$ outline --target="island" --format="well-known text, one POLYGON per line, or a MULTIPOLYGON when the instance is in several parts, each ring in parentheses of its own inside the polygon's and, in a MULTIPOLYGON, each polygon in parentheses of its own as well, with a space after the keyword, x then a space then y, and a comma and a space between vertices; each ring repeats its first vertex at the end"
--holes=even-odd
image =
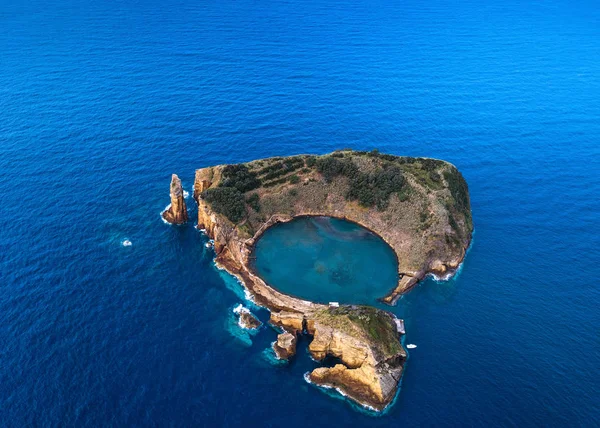
MULTIPOLYGON (((387 242, 397 256, 399 280, 398 285, 380 300, 391 305, 428 274, 444 276, 454 273, 464 258, 471 239, 473 228, 467 184, 460 172, 450 163, 434 159, 397 156, 371 151, 340 150, 326 155, 303 155, 263 159, 241 164, 212 166, 196 170, 194 184, 194 198, 198 205, 198 226, 213 240, 217 265, 238 278, 253 301, 271 311, 270 323, 282 331, 273 347, 279 358, 291 358, 296 351, 296 337, 303 334, 312 337, 308 349, 314 360, 335 362, 309 372, 305 378, 315 385, 334 388, 352 400, 374 411, 382 411, 394 400, 408 354, 399 340, 404 331, 403 321, 386 311, 369 306, 316 303, 285 294, 268 284, 253 271, 251 260, 254 245, 266 229, 280 222, 286 222, 301 216, 325 216, 349 220, 369 229, 387 242)), ((183 213, 174 213, 176 218, 183 218, 183 213)))

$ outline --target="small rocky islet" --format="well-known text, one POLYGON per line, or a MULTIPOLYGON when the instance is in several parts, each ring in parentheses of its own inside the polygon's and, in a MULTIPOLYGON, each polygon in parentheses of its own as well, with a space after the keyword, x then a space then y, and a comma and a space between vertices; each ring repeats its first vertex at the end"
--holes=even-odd
MULTIPOLYGON (((270 310, 270 323, 283 329, 273 346, 278 358, 289 359, 295 354, 297 337, 304 334, 312 338, 307 349, 315 360, 322 361, 327 357, 335 357, 340 362, 332 367, 320 367, 307 374, 307 380, 317 385, 336 388, 347 397, 372 410, 381 411, 391 403, 397 391, 407 354, 399 339, 404 332, 403 322, 387 311, 364 305, 319 304, 279 292, 258 276, 250 263, 255 243, 268 227, 302 216, 325 216, 352 221, 374 232, 387 242, 397 256, 399 280, 398 285, 380 300, 392 305, 428 274, 443 275, 453 274, 463 260, 471 240, 473 228, 467 184, 460 172, 450 163, 436 159, 406 157, 383 154, 375 150, 370 152, 342 150, 321 156, 303 155, 263 159, 241 164, 212 166, 196 170, 194 186, 194 198, 198 205, 198 228, 203 229, 214 242, 217 264, 239 279, 256 303, 270 310)), ((167 222, 180 224, 188 220, 180 179, 174 174, 171 185, 171 205, 162 215, 167 222)))

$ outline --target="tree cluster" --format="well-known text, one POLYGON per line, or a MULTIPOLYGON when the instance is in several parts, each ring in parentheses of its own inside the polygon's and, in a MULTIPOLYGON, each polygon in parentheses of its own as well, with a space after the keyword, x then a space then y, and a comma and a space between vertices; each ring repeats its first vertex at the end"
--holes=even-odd
POLYGON ((246 202, 254 211, 259 212, 260 212, 261 207, 260 202, 260 198, 258 193, 253 193, 246 198, 246 202))
POLYGON ((257 174, 262 177, 263 180, 271 180, 280 177, 298 169, 304 166, 304 160, 299 157, 293 157, 260 169, 257 174))
POLYGON ((447 181, 450 192, 455 201, 457 207, 461 212, 466 213, 470 213, 469 201, 468 192, 468 188, 467 184, 462 175, 459 171, 454 168, 450 171, 444 171, 444 177, 447 181))
POLYGON ((404 177, 400 167, 393 165, 387 165, 383 168, 370 173, 365 173, 360 171, 354 162, 349 159, 345 159, 331 156, 319 158, 316 163, 317 169, 323 176, 327 182, 331 182, 336 176, 346 176, 350 181, 350 189, 346 196, 346 200, 357 200, 362 206, 369 207, 376 206, 379 210, 384 210, 387 208, 391 194, 396 192, 400 192, 404 183, 404 177))
POLYGON ((246 215, 246 211, 243 194, 237 188, 220 186, 221 187, 211 188, 203 192, 202 196, 210 205, 215 212, 225 215, 228 219, 234 223, 240 222, 246 215))
POLYGON ((261 186, 261 180, 258 178, 256 173, 250 171, 246 165, 240 164, 228 165, 223 169, 223 179, 221 183, 221 187, 233 187, 243 193, 257 188, 261 186))
POLYGON ((361 206, 370 207, 376 206, 380 210, 385 210, 389 202, 389 198, 393 193, 400 192, 404 184, 404 177, 400 168, 396 166, 392 166, 387 168, 370 173, 359 172, 350 178, 350 189, 346 195, 346 199, 351 200, 357 200, 361 206))
POLYGON ((319 173, 321 173, 327 182, 331 182, 335 177, 341 175, 347 177, 351 177, 358 172, 358 168, 350 159, 342 159, 330 156, 326 156, 317 159, 316 166, 319 173))

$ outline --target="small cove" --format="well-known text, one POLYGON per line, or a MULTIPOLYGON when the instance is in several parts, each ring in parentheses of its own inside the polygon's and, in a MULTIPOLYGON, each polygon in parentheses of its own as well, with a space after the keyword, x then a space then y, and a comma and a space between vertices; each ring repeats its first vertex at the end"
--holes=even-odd
POLYGON ((300 217, 289 222, 272 226, 257 241, 253 254, 253 267, 257 274, 273 287, 287 294, 312 301, 324 303, 335 301, 341 303, 364 304, 373 304, 392 290, 398 280, 396 256, 390 246, 377 235, 357 224, 344 220, 326 217, 300 217))

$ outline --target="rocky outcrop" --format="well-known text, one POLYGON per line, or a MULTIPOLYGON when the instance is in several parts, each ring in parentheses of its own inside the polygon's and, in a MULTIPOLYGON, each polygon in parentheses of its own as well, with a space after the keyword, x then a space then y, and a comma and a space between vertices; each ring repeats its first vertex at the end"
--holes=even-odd
POLYGON ((292 312, 282 311, 276 312, 271 312, 270 321, 271 324, 282 327, 287 331, 297 333, 303 333, 305 320, 303 314, 298 312, 292 312))
POLYGON ((240 315, 239 323, 241 327, 252 330, 254 329, 258 329, 262 324, 256 317, 249 312, 241 312, 240 315))
POLYGON ((383 410, 394 398, 398 383, 402 374, 402 364, 400 363, 394 367, 378 368, 375 366, 368 364, 363 365, 355 369, 350 368, 343 364, 337 364, 331 368, 322 367, 314 370, 308 375, 308 380, 320 386, 325 386, 335 388, 345 395, 353 398, 364 406, 379 411, 383 410))
MULTIPOLYGON (((473 228, 467 184, 459 171, 447 162, 432 159, 371 155, 363 152, 341 151, 324 157, 302 156, 259 160, 236 166, 245 168, 250 177, 260 181, 260 186, 244 193, 243 197, 261 201, 259 211, 246 205, 246 215, 237 230, 238 236, 250 245, 273 223, 288 221, 299 216, 325 216, 345 219, 359 224, 380 236, 396 253, 398 264, 398 285, 381 301, 393 305, 401 295, 411 289, 429 274, 447 277, 454 273, 464 258, 470 243, 473 228), (353 163, 361 173, 368 174, 375 169, 395 168, 401 171, 404 183, 402 192, 391 194, 384 210, 375 207, 366 208, 346 195, 362 191, 351 179, 340 176, 328 180, 319 171, 318 160, 341 159, 353 163), (294 163, 302 165, 286 178, 286 169, 277 166, 294 163)), ((230 179, 226 164, 197 170, 195 182, 195 195, 200 204, 205 203, 200 196, 206 189, 219 187, 230 179)), ((199 224, 209 225, 215 222, 204 215, 205 210, 199 210, 199 224)), ((229 223, 232 229, 237 227, 228 221, 218 221, 222 225, 229 223)), ((223 236, 229 235, 230 231, 225 230, 223 236)))
POLYGON ((296 351, 296 346, 297 338, 296 334, 288 332, 284 332, 277 336, 277 341, 273 343, 273 349, 275 352, 278 359, 288 360, 295 355, 296 351))
POLYGON ((315 314, 313 327, 315 337, 309 346, 309 351, 315 360, 322 361, 329 357, 337 358, 341 363, 330 368, 326 367, 317 368, 308 375, 308 380, 318 385, 337 388, 345 395, 372 409, 381 410, 389 404, 395 395, 402 373, 407 354, 403 347, 393 339, 399 336, 397 319, 389 314, 367 307, 342 307, 315 314), (377 330, 379 337, 365 337, 365 333, 369 335, 377 330), (360 320, 357 324, 354 320, 360 320))
POLYGON ((252 330, 253 329, 257 329, 263 324, 250 312, 251 311, 242 305, 238 304, 232 311, 239 316, 238 324, 243 328, 252 330))
POLYGON ((172 224, 182 224, 188 222, 188 215, 181 181, 177 175, 173 173, 170 188, 170 194, 171 204, 162 214, 163 218, 168 222, 172 224))
MULTIPOLYGON (((249 268, 249 260, 255 240, 262 232, 256 234, 254 239, 243 239, 235 228, 221 215, 214 213, 196 190, 201 188, 198 178, 208 176, 207 170, 197 173, 195 188, 199 210, 198 217, 198 227, 205 230, 209 237, 215 241, 216 263, 240 280, 255 302, 271 310, 270 323, 284 329, 284 333, 279 336, 273 347, 279 358, 289 358, 294 354, 297 336, 304 333, 314 337, 309 349, 315 359, 322 360, 329 356, 339 358, 344 368, 352 370, 341 375, 326 368, 318 369, 310 379, 316 385, 335 386, 352 400, 379 411, 390 403, 397 389, 405 356, 392 315, 373 308, 368 309, 374 314, 380 314, 384 321, 382 329, 389 334, 382 340, 368 336, 368 327, 351 320, 352 315, 360 315, 361 310, 343 305, 333 310, 327 306, 289 296, 270 287, 249 268), (392 367, 384 362, 389 359, 399 363, 392 367)), ((273 217, 266 221, 263 231, 271 225, 281 221, 289 221, 291 217, 283 215, 273 217)))
MULTIPOLYGON (((344 179, 325 180, 314 168, 314 157, 302 157, 304 168, 294 170, 302 177, 288 180, 277 178, 241 197, 253 196, 260 201, 261 210, 246 206, 247 214, 242 222, 234 225, 224 214, 216 213, 202 197, 203 191, 221 186, 225 165, 196 170, 194 196, 198 204, 198 225, 215 242, 216 264, 238 278, 255 302, 271 311, 270 323, 283 329, 273 347, 278 356, 288 358, 295 353, 296 337, 305 334, 312 338, 308 350, 316 361, 336 360, 334 367, 320 367, 308 374, 307 379, 317 385, 336 388, 352 400, 379 412, 391 403, 398 388, 407 354, 399 340, 399 335, 404 333, 404 324, 386 311, 363 306, 329 306, 308 301, 284 294, 272 288, 252 271, 250 261, 254 244, 264 231, 276 223, 289 221, 301 215, 321 215, 351 220, 375 232, 389 244, 397 255, 399 264, 399 284, 383 301, 392 305, 399 296, 414 287, 427 273, 446 274, 455 270, 463 259, 471 237, 472 226, 466 184, 454 166, 440 161, 392 158, 392 160, 345 151, 339 157, 351 157, 359 168, 369 171, 374 162, 394 162, 402 168, 408 191, 404 196, 393 195, 386 210, 367 209, 347 199, 349 181, 344 179), (462 185, 464 192, 456 192, 462 185)), ((266 172, 285 164, 285 157, 252 162, 244 165, 251 174, 241 178, 268 177, 266 172)))

